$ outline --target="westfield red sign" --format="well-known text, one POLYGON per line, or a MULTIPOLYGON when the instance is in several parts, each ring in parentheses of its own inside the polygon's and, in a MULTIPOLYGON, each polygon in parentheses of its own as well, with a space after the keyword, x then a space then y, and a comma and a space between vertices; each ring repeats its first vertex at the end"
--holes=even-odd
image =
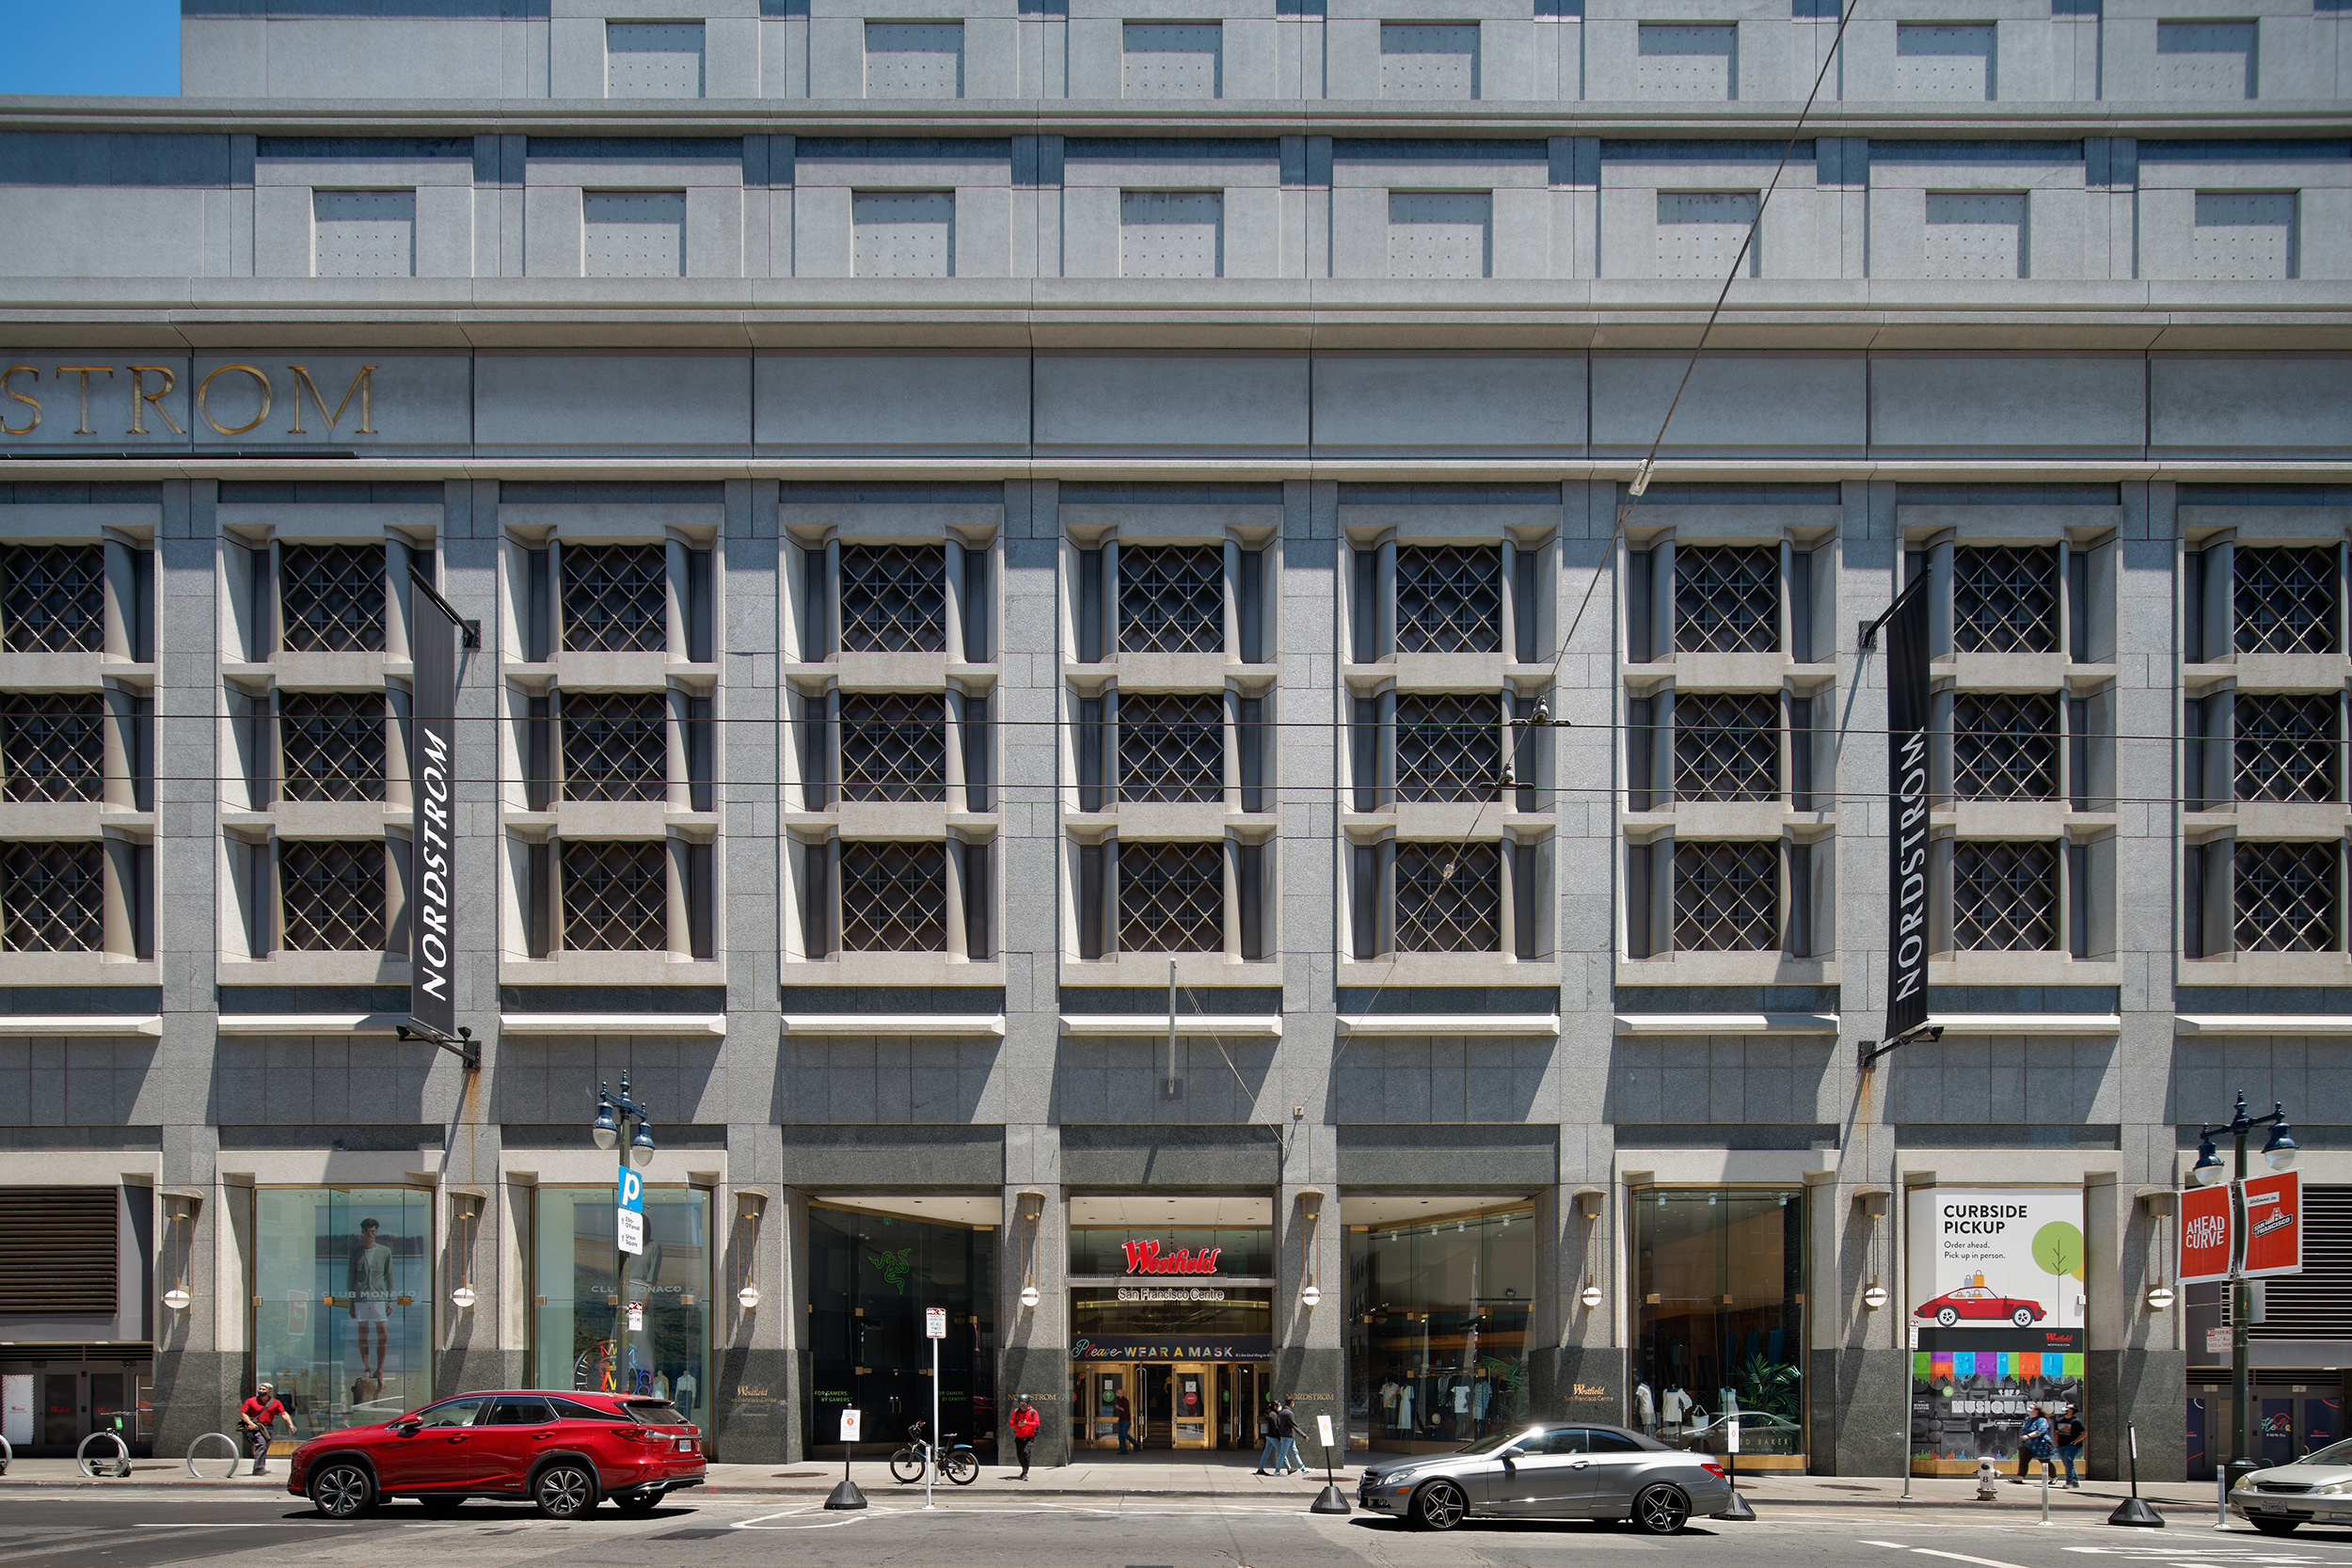
POLYGON ((1204 1247, 1196 1252, 1183 1248, 1164 1255, 1157 1241, 1129 1241, 1124 1243, 1126 1272, 1131 1275, 1205 1275, 1216 1273, 1216 1261, 1223 1248, 1204 1247))

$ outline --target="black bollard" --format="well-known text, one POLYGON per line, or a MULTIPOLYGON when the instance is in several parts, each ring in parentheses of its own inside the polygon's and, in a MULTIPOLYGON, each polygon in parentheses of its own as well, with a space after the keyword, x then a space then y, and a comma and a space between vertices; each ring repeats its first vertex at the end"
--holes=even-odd
POLYGON ((822 1507, 828 1511, 847 1511, 863 1510, 868 1507, 867 1499, 850 1477, 851 1445, 845 1444, 844 1478, 829 1496, 822 1507))
POLYGON ((2129 1455, 2132 1496, 2111 1513, 2106 1521, 2110 1526, 2151 1528, 2166 1528, 2166 1520, 2138 1497, 2137 1475, 2137 1434, 2135 1427, 2129 1429, 2129 1455))

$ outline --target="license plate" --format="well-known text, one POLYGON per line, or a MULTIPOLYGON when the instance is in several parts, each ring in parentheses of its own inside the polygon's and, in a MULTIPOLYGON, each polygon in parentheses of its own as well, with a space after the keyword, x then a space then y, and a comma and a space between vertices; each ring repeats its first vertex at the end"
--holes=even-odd
POLYGON ((676 1451, 691 1453, 694 1449, 694 1440, 690 1438, 680 1438, 675 1441, 676 1451))

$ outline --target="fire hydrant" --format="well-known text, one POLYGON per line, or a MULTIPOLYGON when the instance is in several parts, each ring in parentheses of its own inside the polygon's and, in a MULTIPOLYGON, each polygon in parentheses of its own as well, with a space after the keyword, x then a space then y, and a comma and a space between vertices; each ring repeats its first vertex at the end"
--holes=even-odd
POLYGON ((1998 1498, 1998 1473, 1997 1463, 1992 1456, 1980 1458, 1976 1476, 1978 1500, 1994 1501, 1998 1498))

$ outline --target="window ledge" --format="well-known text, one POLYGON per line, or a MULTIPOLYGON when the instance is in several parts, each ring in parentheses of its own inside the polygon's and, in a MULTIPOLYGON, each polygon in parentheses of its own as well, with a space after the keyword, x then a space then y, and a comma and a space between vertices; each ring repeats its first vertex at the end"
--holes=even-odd
POLYGON ((785 1014, 779 1016, 786 1034, 804 1036, 1003 1036, 1006 1032, 1006 1014, 900 1013, 848 1014, 785 1014))
MULTIPOLYGON (((1104 1037, 1165 1037, 1170 1030, 1169 1015, 1162 1014, 1060 1014, 1059 1030, 1063 1036, 1104 1037)), ((1179 1014, 1173 1022, 1176 1035, 1188 1037, 1212 1036, 1260 1037, 1279 1037, 1282 1032, 1281 1015, 1254 1015, 1179 1014)))
POLYGON ((94 1037, 161 1036, 161 1015, 104 1014, 75 1014, 72 1015, 0 1015, 0 1036, 12 1037, 94 1037))
POLYGON ((1348 1036, 1530 1037, 1556 1037, 1561 1029, 1560 1014, 1469 1013, 1380 1013, 1339 1015, 1338 1033, 1348 1036))
POLYGON ((501 1036, 660 1035, 675 1036, 724 1036, 726 1029, 725 1014, 675 1013, 501 1013, 499 1025, 501 1036))
POLYGON ((1937 1015, 1931 1012, 1930 1022, 1950 1035, 1981 1036, 2070 1036, 2095 1037, 2119 1035, 2122 1024, 2121 1014, 2081 1014, 2044 1012, 2021 1014, 1969 1014, 1937 1015))
POLYGON ((1629 1014, 1615 1014, 1615 1032, 1622 1036, 1812 1036, 1836 1035, 1840 1024, 1838 1013, 1712 1013, 1629 1014))
POLYGON ((2352 1036, 2352 1015, 2273 1014, 2180 1014, 2175 1021, 2180 1033, 2193 1035, 2241 1036, 2352 1036))
POLYGON ((266 1014, 221 1014, 215 1020, 218 1034, 230 1037, 341 1035, 393 1035, 399 1026, 407 1022, 405 1015, 388 1013, 270 1013, 266 1014))

